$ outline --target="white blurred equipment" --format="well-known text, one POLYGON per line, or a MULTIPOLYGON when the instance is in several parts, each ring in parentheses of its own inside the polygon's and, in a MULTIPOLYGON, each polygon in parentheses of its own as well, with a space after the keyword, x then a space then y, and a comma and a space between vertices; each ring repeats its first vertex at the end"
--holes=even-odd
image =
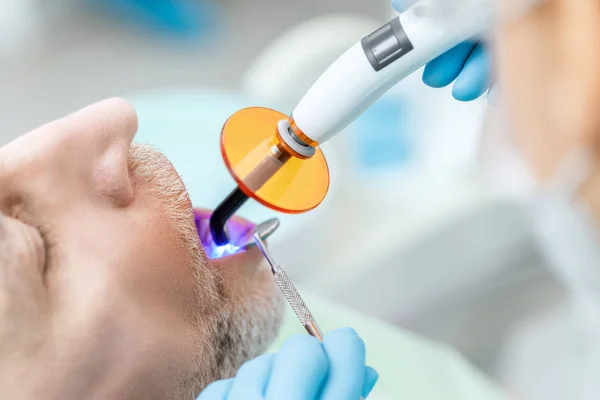
POLYGON ((0 58, 14 59, 28 55, 42 46, 47 29, 57 18, 64 17, 66 10, 70 8, 76 0, 54 0, 50 1, 42 0, 0 0, 0 58))

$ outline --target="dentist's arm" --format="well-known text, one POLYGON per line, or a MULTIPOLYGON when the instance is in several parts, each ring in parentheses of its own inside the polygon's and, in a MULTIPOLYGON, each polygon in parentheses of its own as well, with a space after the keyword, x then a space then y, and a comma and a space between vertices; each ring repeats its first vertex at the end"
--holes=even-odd
MULTIPOLYGON (((482 44, 477 42, 464 42, 431 62, 426 66, 423 77, 424 83, 432 87, 439 88, 447 86, 454 82, 452 94, 458 101, 470 101, 479 98, 489 87, 491 83, 491 68, 489 56, 482 44)), ((416 0, 392 0, 394 7, 399 11, 403 11, 418 1, 416 0)))

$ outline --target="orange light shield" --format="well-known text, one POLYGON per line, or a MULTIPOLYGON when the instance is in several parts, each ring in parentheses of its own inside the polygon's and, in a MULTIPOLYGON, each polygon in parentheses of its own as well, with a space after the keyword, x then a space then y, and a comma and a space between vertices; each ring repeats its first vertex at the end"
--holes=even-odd
POLYGON ((295 157, 278 157, 272 149, 285 147, 277 136, 278 122, 289 119, 286 115, 267 108, 254 107, 240 110, 234 114, 226 121, 221 134, 221 151, 227 167, 240 188, 245 194, 262 204, 277 211, 287 213, 302 213, 316 208, 324 199, 329 188, 330 179, 328 165, 322 152, 318 147, 312 158, 302 159, 295 157))

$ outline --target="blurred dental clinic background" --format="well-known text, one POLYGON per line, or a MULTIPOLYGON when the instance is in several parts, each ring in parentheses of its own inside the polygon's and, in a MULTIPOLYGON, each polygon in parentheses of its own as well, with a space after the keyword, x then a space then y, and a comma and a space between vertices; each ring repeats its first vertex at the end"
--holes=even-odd
MULTIPOLYGON (((241 214, 257 220, 279 216, 283 226, 270 242, 274 254, 300 287, 399 327, 448 344, 507 387, 517 387, 523 377, 536 377, 538 365, 523 363, 534 350, 530 339, 549 336, 560 326, 563 290, 539 256, 524 206, 501 197, 486 187, 478 175, 477 152, 488 104, 485 97, 469 104, 452 100, 450 89, 436 90, 422 85, 419 72, 402 82, 324 149, 331 168, 331 190, 323 206, 305 215, 279 215, 252 202, 243 208, 241 214)), ((237 109, 253 105, 267 106, 288 113, 317 76, 348 47, 392 17, 391 0, 152 0, 0 0, 0 145, 41 124, 108 96, 123 96, 134 102, 140 117, 139 141, 151 143, 166 153, 181 174, 196 206, 214 207, 234 186, 223 163, 218 146, 220 129, 226 118, 237 109)))

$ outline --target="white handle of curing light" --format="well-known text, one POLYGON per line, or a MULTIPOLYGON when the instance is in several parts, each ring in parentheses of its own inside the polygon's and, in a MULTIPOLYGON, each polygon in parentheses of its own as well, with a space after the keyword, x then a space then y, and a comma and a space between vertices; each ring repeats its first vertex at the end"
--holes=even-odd
POLYGON ((327 69, 304 96, 293 112, 292 116, 298 128, 311 139, 320 144, 329 140, 355 120, 375 101, 397 83, 433 59, 460 43, 485 31, 489 26, 493 12, 492 0, 464 0, 451 2, 447 0, 423 0, 391 22, 353 46, 327 69))

